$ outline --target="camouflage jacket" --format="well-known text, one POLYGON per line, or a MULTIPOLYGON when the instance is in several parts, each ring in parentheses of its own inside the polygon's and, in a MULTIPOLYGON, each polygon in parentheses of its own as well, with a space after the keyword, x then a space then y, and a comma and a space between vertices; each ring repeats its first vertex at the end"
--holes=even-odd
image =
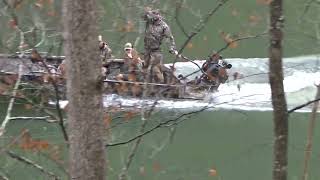
POLYGON ((102 62, 104 66, 105 64, 107 59, 111 58, 112 56, 112 51, 108 44, 105 42, 100 42, 99 46, 100 48, 100 59, 102 62))
POLYGON ((170 51, 176 50, 175 42, 172 34, 170 28, 164 21, 160 20, 159 22, 151 23, 152 22, 147 22, 146 27, 144 41, 145 46, 145 50, 148 51, 160 50, 160 47, 164 38, 169 39, 170 51))

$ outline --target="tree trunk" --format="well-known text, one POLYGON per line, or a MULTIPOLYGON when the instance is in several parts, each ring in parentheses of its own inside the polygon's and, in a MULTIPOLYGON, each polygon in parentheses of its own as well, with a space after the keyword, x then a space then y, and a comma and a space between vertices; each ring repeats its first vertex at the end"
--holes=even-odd
POLYGON ((275 139, 274 142, 274 151, 273 180, 287 180, 287 157, 288 135, 288 118, 287 107, 284 90, 283 83, 282 55, 282 42, 283 36, 282 32, 283 24, 282 0, 273 0, 270 5, 270 38, 269 61, 269 78, 271 89, 273 110, 274 132, 275 139))
POLYGON ((99 79, 101 67, 101 62, 99 61, 98 46, 98 33, 97 18, 96 14, 97 10, 96 0, 63 0, 63 7, 64 41, 65 39, 64 49, 67 65, 67 84, 69 105, 68 106, 68 124, 70 147, 69 153, 70 179, 83 180, 100 180, 105 179, 105 168, 106 164, 105 157, 105 151, 103 137, 103 120, 102 91, 99 79))
MULTIPOLYGON (((313 104, 313 106, 312 111, 309 123, 307 138, 307 142, 305 148, 304 164, 303 169, 303 174, 301 179, 303 180, 307 180, 309 175, 308 173, 309 163, 312 151, 312 146, 314 131, 316 120, 317 113, 319 104, 319 101, 318 101, 313 104)), ((315 98, 315 99, 319 99, 320 97, 320 83, 317 87, 317 92, 315 98)))

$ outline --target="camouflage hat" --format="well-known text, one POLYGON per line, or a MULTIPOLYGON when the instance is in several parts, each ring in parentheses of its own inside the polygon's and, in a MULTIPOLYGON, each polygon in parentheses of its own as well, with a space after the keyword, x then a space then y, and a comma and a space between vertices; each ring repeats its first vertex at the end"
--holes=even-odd
POLYGON ((132 44, 129 42, 127 42, 124 47, 124 50, 131 49, 132 49, 132 44))

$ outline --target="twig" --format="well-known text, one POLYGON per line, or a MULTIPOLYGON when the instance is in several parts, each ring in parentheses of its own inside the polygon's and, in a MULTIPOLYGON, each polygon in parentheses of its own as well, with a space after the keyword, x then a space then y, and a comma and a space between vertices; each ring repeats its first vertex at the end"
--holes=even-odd
POLYGON ((12 158, 17 160, 21 162, 31 166, 39 170, 45 174, 46 174, 52 177, 56 180, 59 180, 60 178, 54 174, 54 173, 44 169, 43 167, 36 163, 22 156, 18 155, 15 153, 11 151, 7 151, 6 153, 12 158))
POLYGON ((0 174, 0 180, 9 180, 9 178, 4 175, 0 174))
POLYGON ((300 22, 302 19, 308 11, 312 3, 316 1, 314 0, 308 0, 310 1, 306 2, 303 12, 300 18, 300 22))
POLYGON ((164 122, 161 122, 152 128, 132 138, 126 141, 120 142, 119 143, 107 144, 106 147, 109 147, 123 145, 127 144, 137 139, 142 137, 143 136, 148 134, 159 128, 168 124, 172 122, 174 122, 180 119, 185 116, 201 112, 209 108, 213 108, 211 107, 205 107, 199 110, 186 113, 179 116, 174 119, 171 119, 164 122))
POLYGON ((204 18, 205 19, 201 19, 199 23, 195 26, 194 31, 189 34, 187 39, 182 46, 178 52, 180 54, 182 53, 184 49, 187 45, 192 39, 193 37, 203 30, 205 26, 213 15, 217 12, 219 8, 225 4, 229 0, 220 0, 220 1, 217 6, 208 13, 204 18))
MULTIPOLYGON (((319 104, 319 103, 317 100, 313 105, 312 111, 311 115, 308 129, 307 142, 305 147, 304 162, 303 171, 302 180, 307 180, 308 178, 308 167, 310 158, 312 151, 312 144, 314 131, 316 119, 317 111, 319 104)), ((320 98, 320 85, 318 85, 317 88, 317 93, 315 98, 318 99, 320 98)))
POLYGON ((235 39, 227 43, 224 47, 217 51, 217 55, 218 54, 226 49, 232 44, 235 42, 248 39, 256 38, 260 37, 264 35, 266 35, 269 33, 267 32, 263 32, 263 33, 255 35, 242 37, 235 39))
MULTIPOLYGON (((203 71, 202 67, 201 67, 195 62, 193 61, 195 60, 192 60, 184 56, 180 55, 182 59, 186 60, 192 63, 197 66, 198 70, 195 72, 199 72, 200 71, 204 74, 208 76, 208 74, 207 73, 203 71)), ((185 78, 188 77, 187 75, 185 78)))
POLYGON ((292 113, 297 110, 307 106, 318 101, 320 101, 320 98, 317 98, 317 99, 310 101, 307 102, 303 104, 293 108, 287 112, 290 113, 288 114, 292 113))
POLYGON ((176 3, 175 15, 174 17, 178 26, 185 36, 188 37, 188 34, 182 24, 179 18, 180 10, 184 2, 184 0, 178 0, 180 1, 176 3))
POLYGON ((45 120, 49 118, 51 116, 45 116, 43 117, 11 117, 10 120, 30 120, 28 119, 37 120, 45 120))
POLYGON ((5 132, 5 128, 7 124, 10 120, 11 113, 15 99, 15 97, 17 93, 17 91, 21 81, 22 71, 22 66, 20 63, 19 67, 19 71, 18 78, 15 84, 12 94, 12 96, 9 103, 7 110, 6 116, 0 128, 0 138, 5 132))
MULTIPOLYGON (((126 163, 123 168, 120 174, 119 175, 119 180, 126 180, 127 178, 128 170, 133 159, 136 153, 138 147, 141 142, 142 138, 142 136, 141 136, 139 137, 138 137, 136 142, 133 146, 126 161, 126 163)), ((143 123, 142 124, 139 132, 140 134, 144 132, 149 118, 156 105, 158 101, 158 99, 156 99, 151 107, 148 112, 143 108, 141 110, 141 119, 143 123)), ((147 83, 151 74, 151 71, 148 70, 147 79, 145 80, 144 85, 143 98, 145 98, 148 94, 147 83)))
MULTIPOLYGON (((65 126, 64 127, 63 116, 62 111, 60 107, 60 101, 58 85, 56 84, 55 80, 52 80, 51 83, 54 89, 55 94, 56 102, 55 104, 58 115, 59 123, 59 125, 63 134, 63 136, 66 142, 68 142, 68 135, 65 126)), ((42 57, 40 57, 40 61, 45 68, 51 77, 53 75, 48 66, 42 57)))
MULTIPOLYGON (((239 41, 253 38, 257 38, 267 34, 267 32, 263 32, 263 33, 251 36, 247 36, 238 38, 231 41, 227 43, 224 47, 217 51, 218 54, 225 50, 226 49, 233 43, 239 41)), ((199 69, 185 76, 184 77, 186 78, 201 71, 203 72, 202 69, 199 69)), ((190 60, 187 58, 183 56, 180 56, 187 60, 195 64, 195 63, 190 60)), ((198 68, 200 67, 196 64, 198 68)), ((254 75, 249 75, 252 76, 254 75)))
POLYGON ((57 120, 49 120, 50 116, 46 116, 42 117, 11 117, 10 120, 43 120, 49 123, 54 123, 59 121, 57 120))
MULTIPOLYGON (((121 172, 119 176, 119 180, 124 180, 128 178, 126 178, 128 171, 128 170, 135 154, 142 139, 142 136, 140 136, 137 140, 135 144, 133 146, 127 159, 125 166, 123 167, 121 172)), ((145 129, 146 125, 148 121, 147 120, 143 120, 143 122, 140 129, 139 133, 143 133, 145 129)))
MULTIPOLYGON (((155 130, 162 127, 172 127, 172 126, 184 121, 185 120, 179 120, 182 118, 186 116, 189 116, 194 114, 199 113, 211 108, 216 108, 213 106, 209 106, 209 105, 197 110, 182 114, 177 117, 176 118, 167 120, 168 121, 161 122, 150 129, 132 138, 122 142, 114 143, 110 144, 106 144, 106 147, 111 147, 115 146, 124 145, 130 143, 135 140, 154 131, 155 130)), ((227 102, 223 102, 215 104, 216 106, 224 104, 231 102, 232 101, 225 101, 227 102)), ((250 97, 253 95, 247 95, 235 100, 238 100, 242 98, 250 97)), ((220 97, 221 96, 216 96, 218 97, 213 98, 208 104, 216 98, 220 97)), ((263 95, 261 94, 255 94, 258 95, 263 95)), ((220 95, 223 96, 225 95, 220 95)))

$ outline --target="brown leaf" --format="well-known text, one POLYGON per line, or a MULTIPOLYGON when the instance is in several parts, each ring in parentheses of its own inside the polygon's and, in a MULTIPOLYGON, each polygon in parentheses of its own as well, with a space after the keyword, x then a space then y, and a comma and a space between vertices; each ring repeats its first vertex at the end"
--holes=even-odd
POLYGON ((209 169, 208 173, 209 171, 209 176, 217 176, 217 172, 216 169, 213 168, 209 169))
POLYGON ((193 44, 190 42, 189 42, 186 47, 189 49, 192 49, 193 48, 193 44))
POLYGON ((146 175, 146 171, 144 166, 140 166, 139 170, 139 174, 142 176, 145 176, 146 175))
POLYGON ((161 169, 160 163, 158 162, 154 162, 152 167, 154 172, 159 172, 161 169))
POLYGON ((136 75, 134 73, 130 73, 128 76, 128 81, 136 81, 136 75))
POLYGON ((269 5, 273 0, 257 0, 257 4, 265 5, 269 5))
POLYGON ((133 118, 137 113, 136 112, 132 112, 130 111, 126 113, 125 116, 125 120, 127 121, 133 118))
POLYGON ((10 85, 14 85, 18 78, 18 75, 6 75, 8 76, 4 76, 3 79, 2 79, 5 84, 10 85))
POLYGON ((239 13, 234 7, 231 12, 232 16, 238 16, 239 14, 239 13))
POLYGON ((250 25, 255 25, 259 23, 261 21, 261 17, 257 15, 250 15, 248 19, 250 20, 248 21, 252 24, 250 25))
POLYGON ((47 3, 51 5, 54 3, 54 0, 47 0, 47 3))
POLYGON ((58 145, 53 145, 49 150, 48 155, 49 153, 50 158, 56 162, 63 164, 61 149, 62 148, 58 145))
POLYGON ((229 44, 229 47, 232 48, 237 48, 238 46, 238 42, 234 41, 234 40, 229 33, 226 33, 222 31, 221 33, 220 31, 220 35, 227 44, 229 44))
POLYGON ((6 92, 10 89, 9 85, 5 84, 0 82, 0 94, 2 94, 6 92))
POLYGON ((12 19, 8 21, 8 26, 13 29, 16 29, 17 27, 17 22, 13 19, 12 19))
POLYGON ((36 0, 38 1, 33 4, 40 9, 42 9, 44 4, 44 1, 42 0, 36 0))
POLYGON ((134 29, 134 23, 133 22, 129 20, 130 21, 128 21, 124 24, 118 26, 118 28, 117 28, 119 32, 132 32, 134 29))
POLYGON ((138 84, 140 83, 134 83, 131 89, 133 96, 137 96, 141 95, 142 91, 142 87, 138 84))
POLYGON ((48 10, 47 15, 51 17, 55 17, 56 16, 56 12, 53 10, 50 11, 49 12, 48 10))
POLYGON ((112 118, 111 117, 109 114, 110 113, 106 113, 104 117, 104 124, 106 128, 109 128, 111 123, 112 118))
POLYGON ((33 106, 30 104, 24 104, 24 108, 28 110, 32 109, 33 106))

